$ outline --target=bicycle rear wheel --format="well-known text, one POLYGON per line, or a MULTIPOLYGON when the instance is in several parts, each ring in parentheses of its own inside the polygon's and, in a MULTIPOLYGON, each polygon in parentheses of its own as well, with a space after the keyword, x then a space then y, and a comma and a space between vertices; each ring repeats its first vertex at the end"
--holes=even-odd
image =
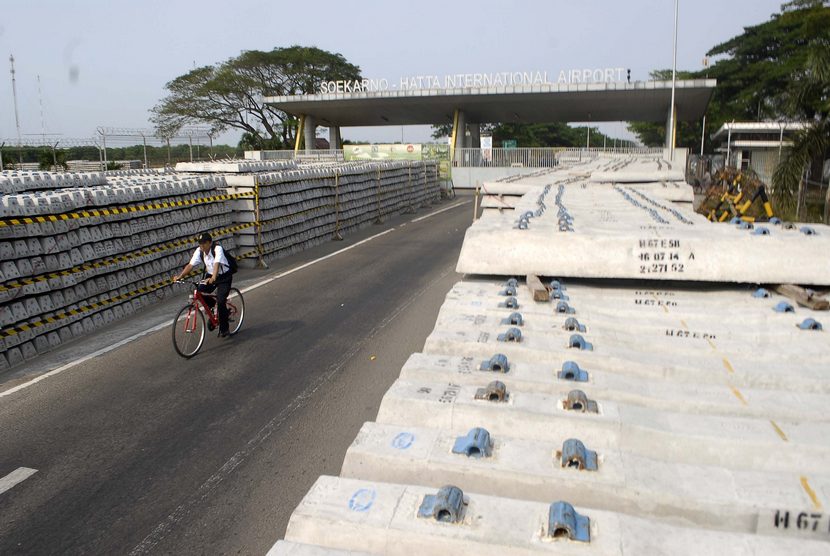
POLYGON ((204 316, 198 308, 191 304, 189 304, 180 309, 172 324, 172 333, 174 348, 179 355, 185 358, 191 358, 199 351, 203 344, 206 334, 206 325, 204 316))
POLYGON ((243 322, 245 309, 244 300, 240 291, 236 288, 231 288, 228 297, 227 302, 228 314, 229 334, 233 335, 237 333, 241 327, 243 322))

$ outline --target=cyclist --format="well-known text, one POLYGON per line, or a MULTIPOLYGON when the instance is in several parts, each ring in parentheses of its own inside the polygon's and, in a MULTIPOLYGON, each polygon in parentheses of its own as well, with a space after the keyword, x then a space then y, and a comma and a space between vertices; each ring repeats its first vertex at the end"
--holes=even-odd
MULTIPOLYGON (((226 303, 232 284, 232 275, 229 271, 230 267, 222 246, 213 243, 211 235, 207 233, 203 233, 198 240, 199 245, 193 254, 189 262, 180 273, 173 278, 174 281, 180 280, 194 269, 201 265, 205 265, 205 273, 206 279, 198 285, 198 291, 205 293, 212 293, 215 289, 218 306, 219 337, 227 337, 229 333, 228 312, 226 303)), ((207 303, 212 304, 211 298, 206 298, 207 303)))

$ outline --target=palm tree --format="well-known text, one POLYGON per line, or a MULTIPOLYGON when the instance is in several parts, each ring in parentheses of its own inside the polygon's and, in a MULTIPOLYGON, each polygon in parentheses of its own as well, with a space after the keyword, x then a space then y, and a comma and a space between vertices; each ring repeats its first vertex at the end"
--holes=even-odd
MULTIPOLYGON (((814 160, 823 161, 830 145, 830 39, 822 36, 811 43, 804 69, 795 76, 789 92, 789 110, 794 117, 806 120, 809 125, 794 137, 792 148, 788 150, 785 157, 776 169, 773 176, 773 195, 780 212, 792 214, 794 208, 798 214, 804 202, 802 185, 805 177, 805 171, 814 160)), ((824 221, 828 222, 830 205, 830 190, 824 213, 824 221)))

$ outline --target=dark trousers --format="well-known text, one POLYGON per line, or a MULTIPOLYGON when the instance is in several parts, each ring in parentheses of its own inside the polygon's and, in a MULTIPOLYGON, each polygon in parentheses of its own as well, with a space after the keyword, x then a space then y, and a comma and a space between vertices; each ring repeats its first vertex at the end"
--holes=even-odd
MULTIPOLYGON (((226 302, 232 285, 232 275, 229 273, 219 275, 213 284, 200 284, 198 287, 199 291, 205 293, 216 293, 216 300, 218 307, 219 332, 226 333, 229 331, 228 317, 229 315, 226 302)), ((207 298, 208 304, 212 305, 212 300, 207 298)))

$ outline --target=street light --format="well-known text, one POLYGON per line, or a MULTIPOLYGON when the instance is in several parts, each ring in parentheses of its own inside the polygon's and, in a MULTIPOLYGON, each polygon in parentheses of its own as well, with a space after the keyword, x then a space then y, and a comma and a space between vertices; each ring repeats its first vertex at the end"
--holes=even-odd
POLYGON ((670 161, 674 160, 676 118, 675 103, 676 76, 677 56, 678 12, 679 14, 679 0, 675 0, 674 38, 673 45, 672 85, 671 94, 669 135, 670 137, 670 161))
MULTIPOLYGON (((705 131, 706 121, 706 114, 704 110, 704 112, 702 121, 701 136, 700 156, 702 159, 704 152, 705 131)), ((703 65, 708 71, 709 63, 709 58, 704 56, 703 61, 703 65)), ((708 72, 707 70, 706 78, 708 79, 708 72)))
POLYGON ((10 63, 10 69, 12 89, 15 120, 17 135, 17 143, 19 154, 19 158, 21 165, 23 162, 23 156, 21 140, 21 133, 18 109, 16 85, 15 73, 16 73, 14 64, 15 60, 13 55, 10 55, 9 59, 10 63))

